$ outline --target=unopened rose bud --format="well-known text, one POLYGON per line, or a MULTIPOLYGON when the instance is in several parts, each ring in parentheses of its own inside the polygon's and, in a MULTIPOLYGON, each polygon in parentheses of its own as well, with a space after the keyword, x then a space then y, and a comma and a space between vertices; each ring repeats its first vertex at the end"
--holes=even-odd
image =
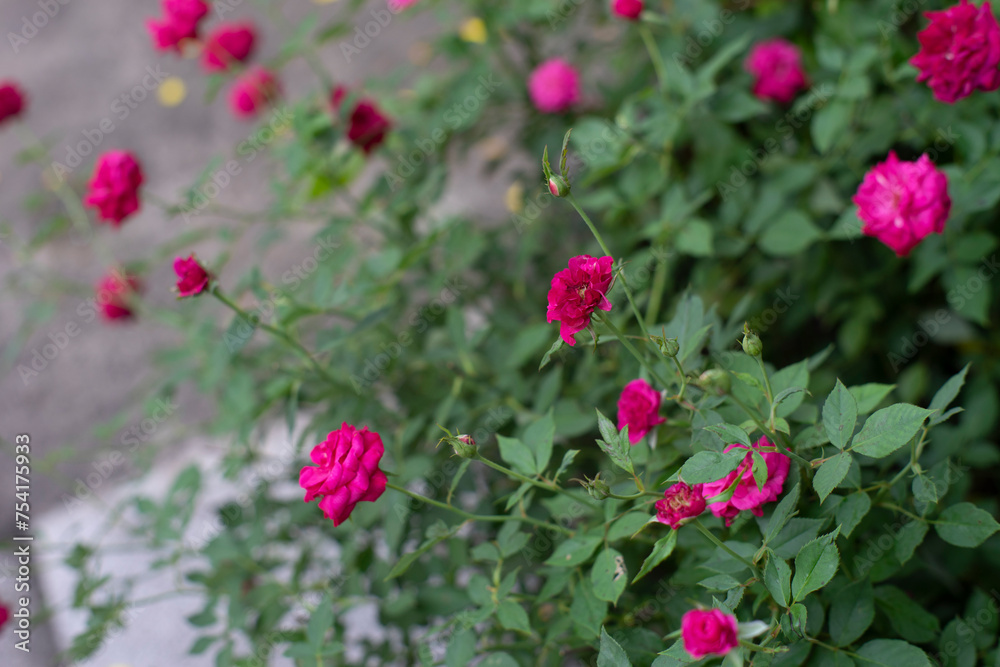
POLYGON ((651 338, 665 357, 670 358, 676 357, 679 352, 679 344, 676 338, 667 338, 659 336, 651 336, 651 338))
POLYGON ((552 175, 548 182, 549 189, 551 194, 556 197, 566 197, 570 192, 570 184, 563 176, 557 175, 552 175))
POLYGON ((703 372, 699 377, 698 384, 702 389, 720 394, 728 393, 731 387, 731 379, 728 373, 720 369, 710 369, 703 372))
POLYGON ((476 443, 472 436, 463 434, 452 437, 446 439, 452 447, 456 455, 462 458, 472 458, 477 455, 478 449, 476 443))
POLYGON ((590 496, 596 500, 600 501, 605 499, 610 495, 611 491, 609 486, 604 480, 600 479, 600 474, 598 473, 593 480, 585 477, 581 483, 587 491, 590 496))
POLYGON ((762 344, 759 337, 756 334, 745 327, 744 330, 744 337, 742 341, 742 346, 745 353, 753 357, 760 357, 762 353, 762 344))

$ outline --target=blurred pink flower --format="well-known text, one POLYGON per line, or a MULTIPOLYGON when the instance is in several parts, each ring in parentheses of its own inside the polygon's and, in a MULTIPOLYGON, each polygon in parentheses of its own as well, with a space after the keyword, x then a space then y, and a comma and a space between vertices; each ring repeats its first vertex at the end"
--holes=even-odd
POLYGON ((909 62, 920 70, 917 81, 927 81, 936 99, 948 103, 953 103, 969 95, 975 90, 992 91, 1000 88, 1000 30, 988 0, 978 8, 967 0, 962 0, 959 4, 943 11, 926 12, 925 16, 932 22, 917 35, 922 49, 909 62))
POLYGON ((580 84, 578 72, 567 62, 558 58, 543 62, 531 73, 528 83, 529 94, 536 108, 540 111, 546 113, 558 113, 566 110, 579 101, 580 97, 580 84))
POLYGON ((793 100, 798 92, 808 86, 807 78, 802 66, 800 50, 793 44, 783 39, 773 39, 756 44, 751 50, 745 63, 745 67, 755 78, 753 93, 759 98, 787 104, 793 100))
POLYGON ((126 151, 109 151, 99 157, 88 187, 88 192, 84 200, 84 204, 98 209, 100 218, 116 227, 120 226, 123 220, 137 211, 140 206, 138 191, 144 180, 141 166, 132 154, 126 151))
POLYGON ((274 75, 262 67, 256 67, 247 71, 235 81, 230 92, 229 102, 232 112, 239 118, 251 118, 280 95, 280 87, 274 75))
POLYGON ((647 433, 666 420, 658 414, 661 403, 661 394, 644 380, 636 379, 625 385, 618 402, 618 425, 619 431, 627 425, 629 429, 629 441, 633 445, 642 439, 647 433))

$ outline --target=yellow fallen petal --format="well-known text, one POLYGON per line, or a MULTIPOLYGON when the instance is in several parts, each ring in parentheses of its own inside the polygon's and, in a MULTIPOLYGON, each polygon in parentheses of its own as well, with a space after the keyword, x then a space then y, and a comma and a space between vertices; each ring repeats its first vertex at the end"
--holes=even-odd
POLYGON ((160 104, 166 107, 175 107, 182 103, 186 96, 186 86, 183 80, 178 77, 167 77, 160 85, 157 91, 157 96, 160 104))
POLYGON ((523 211, 524 207, 523 196, 524 198, 524 187, 520 181, 514 181, 507 190, 505 196, 505 201, 507 209, 512 213, 519 214, 523 211))
POLYGON ((467 42, 476 43, 485 43, 487 39, 486 25, 482 19, 478 17, 472 17, 465 21, 460 28, 459 33, 460 37, 467 42))

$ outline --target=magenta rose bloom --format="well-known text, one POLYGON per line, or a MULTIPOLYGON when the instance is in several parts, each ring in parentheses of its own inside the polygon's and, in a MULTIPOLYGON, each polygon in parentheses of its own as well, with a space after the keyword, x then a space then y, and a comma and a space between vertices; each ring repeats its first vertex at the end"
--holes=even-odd
POLYGON ((703 485, 697 484, 692 487, 683 482, 678 482, 667 489, 664 493, 664 499, 655 502, 657 513, 656 517, 659 522, 667 525, 676 530, 687 521, 700 515, 706 509, 706 502, 702 492, 703 485))
POLYGON ((567 110, 580 100, 580 84, 578 72, 568 63, 561 59, 555 58, 540 64, 531 74, 528 81, 529 94, 533 103, 538 110, 544 113, 557 113, 567 110))
POLYGON ((164 0, 162 4, 163 8, 163 19, 151 19, 147 21, 147 27, 153 40, 154 46, 159 50, 175 50, 180 52, 184 41, 198 38, 198 27, 201 20, 208 12, 209 6, 202 0, 164 0))
POLYGON ((0 125, 11 118, 15 118, 21 114, 25 105, 25 96, 18 86, 14 82, 0 82, 0 125))
MULTIPOLYGON (((735 470, 731 472, 723 479, 702 485, 702 492, 706 500, 721 494, 735 484, 735 489, 730 499, 709 504, 710 511, 717 517, 724 518, 727 527, 741 510, 749 510, 756 516, 762 516, 762 506, 766 503, 775 501, 781 493, 790 468, 790 460, 788 456, 776 451, 759 451, 767 467, 767 479, 762 489, 758 488, 752 473, 753 457, 749 450, 744 459, 735 470)), ((766 437, 762 437, 752 446, 757 451, 774 447, 766 437)), ((741 444, 731 444, 724 451, 728 452, 736 448, 749 449, 741 444)))
POLYGON ((917 81, 927 81, 936 99, 950 104, 968 96, 975 90, 992 91, 1000 88, 1000 30, 988 0, 978 7, 966 0, 962 0, 959 4, 943 11, 926 12, 925 16, 932 22, 917 35, 922 49, 909 62, 920 71, 917 81))
POLYGON ((208 72, 228 70, 233 64, 246 61, 250 56, 254 47, 256 35, 254 26, 250 23, 221 24, 206 37, 202 54, 202 66, 208 72))
POLYGON ((144 179, 140 165, 133 155, 126 151, 109 151, 98 158, 88 189, 84 204, 98 209, 100 218, 119 228, 123 220, 137 211, 140 206, 138 191, 144 179))
POLYGON ((389 9, 395 13, 399 12, 415 4, 416 4, 417 0, 388 0, 388 5, 389 9))
POLYGON ((560 321, 560 336, 570 347, 575 345, 574 335, 589 326, 591 317, 595 308, 607 311, 611 311, 611 304, 605 296, 612 283, 612 269, 613 259, 609 256, 595 258, 587 255, 570 258, 568 268, 560 271, 553 277, 548 297, 547 322, 560 321))
POLYGON ((630 20, 637 20, 643 9, 643 0, 612 0, 612 9, 613 13, 622 18, 630 20))
POLYGON ((321 495, 319 506, 326 516, 338 526, 348 518, 359 501, 376 501, 385 491, 387 480, 386 475, 378 467, 384 452, 384 447, 380 436, 364 427, 360 430, 344 422, 339 430, 329 433, 326 440, 312 448, 311 457, 316 466, 304 466, 300 473, 300 486, 306 490, 305 503, 321 495))
POLYGON ((2 631, 5 625, 10 618, 10 614, 9 610, 5 604, 0 600, 0 631, 2 631))
POLYGON ((756 44, 751 50, 745 63, 745 68, 755 77, 753 92, 759 99, 772 100, 785 104, 790 103, 799 91, 807 87, 808 81, 802 66, 800 50, 793 44, 783 39, 773 39, 756 44))
POLYGON ((667 421, 658 414, 661 403, 661 395, 643 379, 637 379, 630 382, 624 387, 618 402, 618 430, 628 426, 629 430, 629 441, 633 445, 642 439, 650 431, 658 425, 667 421))
POLYGON ((875 237, 891 248, 900 257, 905 256, 930 233, 942 233, 949 215, 951 206, 946 175, 937 169, 925 153, 915 162, 900 161, 894 152, 890 152, 886 161, 876 165, 867 173, 852 200, 857 205, 857 215, 863 222, 862 233, 875 237))
MULTIPOLYGON (((379 110, 374 101, 367 98, 361 98, 356 104, 349 117, 347 136, 350 141, 361 149, 365 154, 369 154, 384 141, 386 135, 392 126, 390 120, 379 110)), ((334 111, 339 112, 341 104, 347 95, 347 89, 339 85, 332 93, 331 100, 334 111)))
POLYGON ((197 295, 208 288, 212 278, 211 274, 199 263, 194 254, 185 259, 180 257, 175 259, 173 267, 178 277, 176 288, 179 298, 188 297, 197 295))
POLYGON ((269 71, 261 67, 257 67, 248 71, 235 81, 229 97, 229 102, 231 110, 238 118, 247 119, 254 117, 257 113, 280 95, 280 87, 274 75, 269 71))
POLYGON ((109 321, 113 321, 132 318, 134 314, 128 303, 129 298, 141 292, 142 286, 137 277, 118 270, 113 270, 99 280, 95 288, 95 301, 99 312, 103 318, 109 321))
POLYGON ((698 659, 708 655, 723 656, 738 646, 738 627, 736 618, 719 609, 704 610, 694 609, 685 613, 681 622, 681 631, 684 648, 693 658, 698 659))

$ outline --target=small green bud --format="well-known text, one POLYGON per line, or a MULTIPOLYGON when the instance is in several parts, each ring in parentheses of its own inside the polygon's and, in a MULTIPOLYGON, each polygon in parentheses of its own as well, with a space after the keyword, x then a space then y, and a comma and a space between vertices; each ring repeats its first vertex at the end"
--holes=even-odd
POLYGON ((725 394, 729 392, 731 388, 731 379, 729 373, 720 369, 710 369, 705 371, 699 376, 698 383, 701 388, 707 391, 713 391, 718 394, 725 394))
POLYGON ((601 501, 607 498, 611 492, 609 485, 604 480, 600 479, 600 472, 592 480, 585 477, 582 483, 590 496, 596 500, 601 501))
POLYGON ((666 358, 675 358, 679 352, 679 344, 676 338, 667 338, 660 336, 651 336, 652 341, 656 344, 660 351, 666 358))
POLYGON ((471 435, 462 434, 448 439, 456 455, 462 458, 472 458, 476 456, 478 449, 475 441, 471 435))
POLYGON ((753 357, 760 357, 762 353, 762 344, 759 337, 745 325, 744 328, 744 337, 742 341, 742 346, 745 353, 753 357))
POLYGON ((548 186, 551 194, 556 197, 565 197, 569 194, 571 189, 568 181, 562 175, 552 175, 548 182, 548 186))

